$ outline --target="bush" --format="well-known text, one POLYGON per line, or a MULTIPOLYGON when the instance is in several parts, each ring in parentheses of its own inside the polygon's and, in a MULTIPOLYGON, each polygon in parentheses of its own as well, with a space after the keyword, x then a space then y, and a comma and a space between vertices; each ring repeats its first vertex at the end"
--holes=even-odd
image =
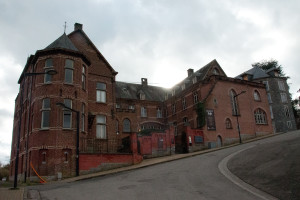
POLYGON ((9 164, 3 165, 1 162, 0 165, 0 181, 3 180, 1 179, 6 177, 6 180, 9 180, 9 171, 10 165, 9 164))

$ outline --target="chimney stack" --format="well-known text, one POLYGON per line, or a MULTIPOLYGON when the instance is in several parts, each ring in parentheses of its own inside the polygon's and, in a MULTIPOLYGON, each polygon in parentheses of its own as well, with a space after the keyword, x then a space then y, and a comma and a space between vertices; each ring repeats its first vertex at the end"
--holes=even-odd
POLYGON ((143 86, 147 86, 148 85, 147 80, 147 78, 141 78, 142 87, 143 86))
POLYGON ((82 30, 83 25, 79 23, 75 23, 74 26, 74 31, 78 30, 82 30))
POLYGON ((191 68, 187 70, 188 74, 188 76, 189 78, 192 74, 193 76, 194 70, 195 69, 191 69, 191 68))

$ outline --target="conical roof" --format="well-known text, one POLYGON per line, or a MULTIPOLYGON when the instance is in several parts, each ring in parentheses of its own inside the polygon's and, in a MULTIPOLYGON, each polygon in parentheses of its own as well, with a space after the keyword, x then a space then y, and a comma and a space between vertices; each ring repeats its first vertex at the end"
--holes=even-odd
POLYGON ((55 41, 45 48, 45 50, 49 49, 53 49, 58 48, 66 49, 74 51, 78 51, 78 50, 68 37, 65 33, 56 40, 55 41))

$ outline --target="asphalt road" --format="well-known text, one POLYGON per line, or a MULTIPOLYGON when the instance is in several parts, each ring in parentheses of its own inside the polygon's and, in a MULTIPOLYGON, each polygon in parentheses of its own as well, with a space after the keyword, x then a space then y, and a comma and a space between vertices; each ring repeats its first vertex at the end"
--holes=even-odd
POLYGON ((293 200, 300 199, 300 130, 295 132, 290 132, 274 138, 270 141, 263 144, 257 145, 254 148, 248 149, 234 156, 228 163, 228 168, 241 179, 259 189, 271 194, 280 199, 286 199, 293 200))
MULTIPOLYGON (((79 199, 143 199, 210 199, 220 199, 224 200, 241 199, 248 200, 262 199, 245 190, 232 182, 219 171, 218 164, 226 157, 238 151, 255 146, 263 146, 264 143, 269 144, 273 142, 281 141, 286 135, 281 135, 254 142, 241 145, 209 153, 183 159, 139 169, 133 171, 123 172, 118 174, 95 178, 87 180, 70 183, 53 184, 33 187, 29 188, 38 191, 42 199, 62 199, 66 200, 70 199, 74 200, 79 199)), ((251 162, 248 156, 244 156, 239 159, 249 162, 251 162)), ((266 151, 261 151, 262 154, 266 151)))

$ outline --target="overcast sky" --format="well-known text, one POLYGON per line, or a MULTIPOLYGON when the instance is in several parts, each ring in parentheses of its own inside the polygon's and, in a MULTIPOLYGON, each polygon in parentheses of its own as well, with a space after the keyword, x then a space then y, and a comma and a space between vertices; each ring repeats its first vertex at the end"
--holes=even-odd
POLYGON ((29 0, 24 1, 8 0, 0 0, 0 90, 1 94, 0 103, 0 162, 9 162, 10 154, 14 108, 14 102, 18 92, 19 86, 17 82, 28 56, 47 46, 64 33, 63 24, 67 22, 66 34, 71 33, 76 22, 83 24, 83 29, 99 50, 118 73, 117 81, 140 82, 140 78, 148 78, 148 83, 169 88, 186 77, 188 67, 197 70, 215 58, 228 76, 233 77, 251 68, 252 63, 264 60, 275 59, 281 64, 285 73, 289 76, 290 91, 294 98, 300 95, 297 91, 300 87, 299 67, 300 59, 300 0, 283 0, 225 0, 129 0, 89 0, 85 1, 77 0, 53 0, 49 1, 29 0))

